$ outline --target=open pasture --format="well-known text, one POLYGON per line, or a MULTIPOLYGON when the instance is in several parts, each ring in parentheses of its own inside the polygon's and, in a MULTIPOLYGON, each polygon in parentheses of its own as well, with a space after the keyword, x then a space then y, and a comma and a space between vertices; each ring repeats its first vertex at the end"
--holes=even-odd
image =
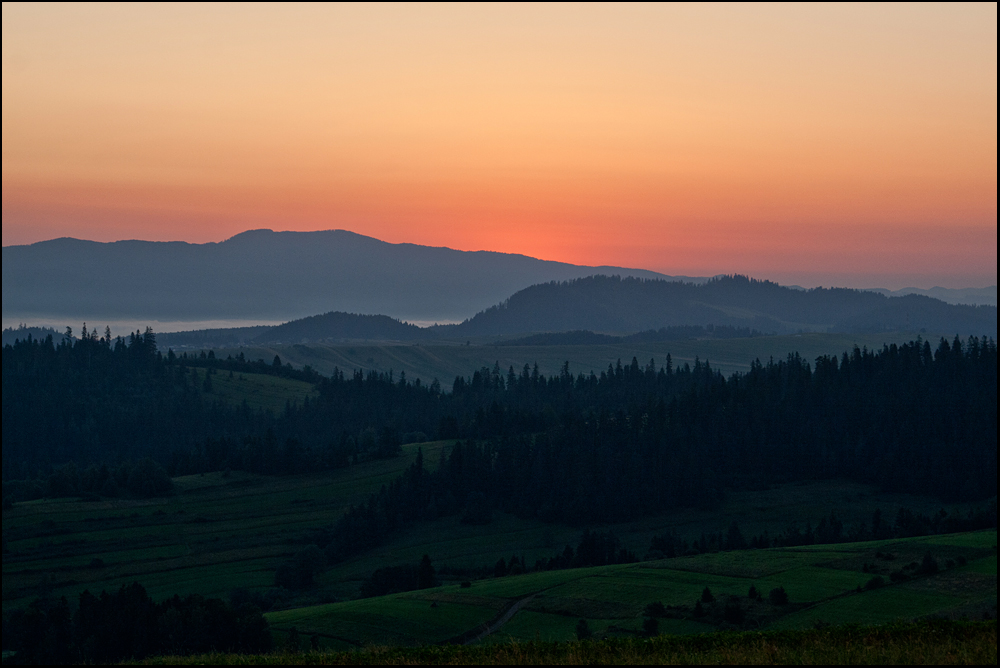
MULTIPOLYGON (((276 414, 284 410, 286 402, 301 405, 307 397, 311 399, 318 397, 318 393, 313 385, 303 381, 262 374, 232 372, 219 370, 211 375, 211 390, 202 396, 207 401, 217 400, 230 405, 240 405, 244 400, 250 408, 268 410, 276 414)), ((197 374, 199 387, 203 386, 207 369, 192 368, 192 372, 197 374)))
MULTIPOLYGON (((728 493, 720 508, 711 510, 681 509, 664 515, 627 523, 589 527, 596 530, 613 532, 625 547, 642 559, 649 550, 651 536, 671 531, 690 541, 707 532, 725 532, 730 522, 736 521, 747 538, 767 531, 773 537, 793 525, 802 529, 834 511, 846 528, 870 522, 873 511, 880 508, 887 517, 893 515, 901 506, 929 516, 942 510, 942 503, 931 498, 878 492, 873 487, 841 481, 784 484, 767 490, 741 490, 728 493)), ((550 558, 568 545, 575 548, 584 529, 495 513, 492 524, 481 526, 463 525, 456 516, 423 522, 397 535, 387 544, 333 566, 320 579, 320 583, 339 598, 354 598, 362 580, 378 568, 406 563, 416 564, 425 553, 431 556, 437 569, 446 569, 445 580, 454 582, 470 578, 465 572, 491 568, 500 557, 508 561, 513 554, 533 566, 536 560, 550 558)), ((795 567, 799 562, 795 551, 758 558, 755 551, 699 555, 689 565, 686 557, 670 560, 671 568, 739 577, 763 577, 795 567)), ((850 559, 845 569, 860 571, 865 561, 840 544, 806 549, 829 551, 829 560, 850 559)), ((969 505, 947 505, 948 513, 966 514, 969 505)), ((644 567, 655 568, 659 562, 645 562, 644 567)))
MULTIPOLYGON (((313 475, 266 477, 237 472, 188 476, 174 479, 176 495, 163 499, 90 501, 59 499, 20 503, 4 512, 3 606, 21 606, 43 594, 75 596, 83 590, 101 591, 139 580, 155 598, 191 593, 224 597, 237 587, 262 592, 273 587, 275 568, 306 544, 311 531, 331 525, 349 505, 361 502, 409 466, 421 446, 428 466, 433 468, 449 442, 404 445, 404 455, 395 459, 364 462, 344 469, 313 475)), ((301 605, 357 598, 361 583, 380 567, 416 563, 428 553, 446 584, 480 577, 498 561, 515 555, 530 565, 577 544, 583 529, 495 513, 492 524, 481 526, 463 525, 456 516, 420 523, 394 536, 387 544, 329 568, 319 576, 316 588, 294 593, 285 605, 301 605)), ((768 490, 731 492, 716 510, 685 509, 636 522, 590 528, 612 532, 641 559, 648 551, 651 536, 673 530, 689 541, 706 532, 724 532, 731 521, 737 521, 747 537, 767 531, 773 536, 792 525, 803 526, 835 511, 846 527, 868 521, 876 507, 889 517, 900 505, 925 515, 938 512, 942 505, 930 498, 881 493, 869 487, 837 481, 791 484, 768 490)), ((841 544, 774 552, 728 552, 642 563, 642 569, 671 568, 676 576, 660 585, 666 598, 708 585, 707 577, 762 579, 800 567, 800 553, 810 553, 831 567, 858 573, 869 558, 841 544)), ((543 573, 476 582, 475 589, 506 600, 547 588, 542 582, 563 583, 564 575, 543 573)), ((964 537, 968 545, 948 546, 943 538, 921 538, 945 559, 958 556, 947 550, 986 549, 995 545, 995 538, 964 537)), ((897 566, 919 560, 928 548, 921 543, 898 555, 897 566)), ((966 506, 947 506, 949 513, 966 513, 966 506)))
POLYGON ((150 500, 106 500, 92 501, 57 499, 20 503, 2 513, 5 550, 3 561, 3 606, 21 605, 43 594, 74 597, 83 590, 115 589, 134 580, 143 584, 154 598, 191 593, 224 597, 234 588, 263 589, 273 586, 276 565, 300 548, 306 533, 332 524, 350 505, 359 503, 395 478, 413 462, 419 447, 433 462, 445 443, 406 444, 402 457, 372 461, 319 475, 268 477, 239 472, 205 474, 174 479, 176 495, 150 500))
POLYGON ((481 642, 575 639, 577 623, 583 618, 596 636, 637 635, 642 629, 646 605, 658 601, 666 606, 666 616, 658 621, 662 632, 692 633, 719 628, 809 628, 817 624, 881 623, 929 616, 948 616, 959 608, 975 615, 996 614, 996 572, 983 573, 983 565, 995 564, 996 530, 965 534, 805 548, 778 548, 705 555, 613 566, 535 573, 473 582, 471 588, 449 585, 423 591, 272 613, 267 616, 279 640, 291 627, 363 646, 371 644, 429 645, 471 630, 496 611, 528 597, 524 607, 481 642), (900 556, 913 553, 941 555, 941 570, 932 574, 911 573, 904 581, 892 582, 888 576, 880 589, 865 588, 873 573, 845 569, 838 559, 850 553, 871 564, 888 551, 900 556), (742 623, 723 622, 723 607, 736 603, 747 616, 742 623), (737 567, 742 559, 755 566, 737 569, 730 576, 719 572, 724 555, 737 567), (769 590, 783 586, 789 597, 788 605, 769 602, 769 590), (694 606, 708 586, 715 600, 703 603, 704 617, 698 617, 694 606), (965 565, 944 562, 943 554, 965 554, 965 565), (764 596, 761 602, 747 598, 752 585, 764 596), (763 567, 770 559, 776 563, 772 569, 763 567))

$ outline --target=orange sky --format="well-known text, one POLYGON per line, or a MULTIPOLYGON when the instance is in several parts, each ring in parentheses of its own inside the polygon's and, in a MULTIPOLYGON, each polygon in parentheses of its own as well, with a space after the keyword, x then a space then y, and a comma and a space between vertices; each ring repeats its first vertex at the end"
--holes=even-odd
POLYGON ((57 238, 218 241, 246 229, 348 229, 390 241, 520 253, 574 263, 623 265, 692 276, 737 272, 802 285, 964 287, 997 283, 997 5, 663 6, 22 5, 3 3, 3 245, 57 238))

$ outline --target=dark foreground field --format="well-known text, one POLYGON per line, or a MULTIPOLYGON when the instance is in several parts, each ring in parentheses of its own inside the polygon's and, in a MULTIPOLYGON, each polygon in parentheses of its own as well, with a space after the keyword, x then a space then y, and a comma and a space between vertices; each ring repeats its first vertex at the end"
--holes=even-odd
POLYGON ((727 632, 690 636, 660 636, 644 639, 633 638, 592 641, 511 643, 485 646, 432 646, 417 648, 372 648, 359 652, 278 653, 266 655, 233 655, 219 654, 183 657, 159 657, 144 663, 151 665, 177 664, 186 665, 419 665, 628 664, 819 664, 960 664, 995 665, 997 661, 997 623, 993 622, 958 622, 932 621, 876 627, 848 626, 785 632, 727 632))

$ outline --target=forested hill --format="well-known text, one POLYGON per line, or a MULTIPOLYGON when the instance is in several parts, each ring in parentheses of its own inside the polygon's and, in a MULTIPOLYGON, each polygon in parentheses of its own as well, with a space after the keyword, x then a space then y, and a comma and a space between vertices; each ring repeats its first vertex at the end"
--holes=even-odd
POLYGON ((874 292, 835 288, 797 289, 741 276, 718 277, 702 284, 612 276, 592 276, 569 281, 540 284, 521 290, 502 303, 488 309, 461 324, 437 329, 455 336, 506 335, 530 332, 555 332, 586 330, 601 332, 630 333, 666 327, 705 325, 709 324, 748 327, 765 332, 790 333, 801 331, 842 331, 849 332, 916 331, 968 335, 997 334, 997 307, 954 305, 920 295, 889 297, 874 292))
POLYGON ((2 345, 12 345, 18 340, 25 340, 30 336, 38 340, 44 340, 47 336, 51 336, 55 338, 60 338, 65 335, 51 328, 45 327, 29 327, 23 324, 16 328, 11 327, 2 330, 2 345))
POLYGON ((162 334, 157 337, 162 348, 233 347, 243 345, 272 345, 353 340, 410 341, 427 337, 427 330, 383 315, 364 315, 339 312, 332 312, 287 322, 281 325, 188 331, 162 334))
POLYGON ((424 337, 424 331, 420 328, 383 315, 362 315, 339 312, 332 312, 320 315, 304 318, 271 328, 254 338, 253 343, 260 344, 294 343, 305 340, 310 341, 322 341, 328 339, 376 339, 406 341, 424 337))

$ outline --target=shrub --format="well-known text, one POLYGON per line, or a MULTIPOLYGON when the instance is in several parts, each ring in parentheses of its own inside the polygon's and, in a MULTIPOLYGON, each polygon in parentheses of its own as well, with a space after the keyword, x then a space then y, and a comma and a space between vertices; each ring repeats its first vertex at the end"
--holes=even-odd
POLYGON ((716 599, 708 587, 705 587, 701 595, 701 602, 707 603, 711 603, 716 599))
POLYGON ((783 586, 779 586, 779 587, 772 589, 769 594, 769 600, 771 604, 778 605, 786 605, 789 601, 789 597, 783 586))
POLYGON ((745 613, 740 606, 737 600, 733 599, 728 602, 724 610, 724 617, 725 621, 734 624, 739 624, 743 622, 745 617, 745 613))
POLYGON ((591 639, 593 635, 586 620, 581 618, 576 625, 576 635, 579 640, 584 640, 591 639))
POLYGON ((864 589, 869 591, 883 587, 886 584, 884 579, 880 576, 876 576, 872 578, 865 584, 864 589))
POLYGON ((918 572, 927 575, 931 575, 937 573, 939 570, 938 562, 928 551, 923 558, 918 572))
POLYGON ((664 617, 666 614, 666 609, 662 602, 655 602, 648 604, 645 608, 644 615, 648 617, 664 617))

